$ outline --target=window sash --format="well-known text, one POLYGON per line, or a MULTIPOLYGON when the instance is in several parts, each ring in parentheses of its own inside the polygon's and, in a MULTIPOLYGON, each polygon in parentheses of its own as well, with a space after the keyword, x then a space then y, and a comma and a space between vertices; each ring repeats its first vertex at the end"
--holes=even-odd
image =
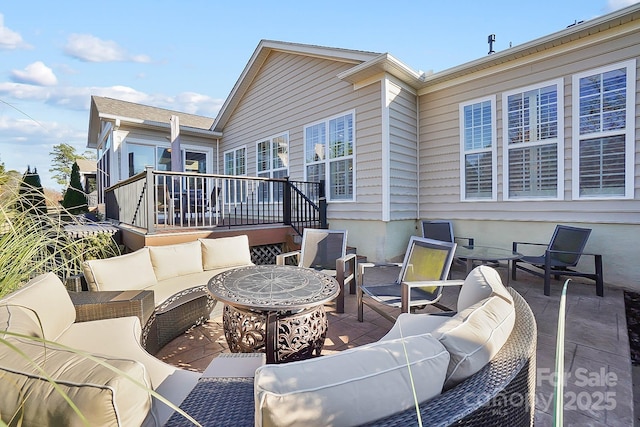
MULTIPOLYGON (((263 140, 258 142, 256 146, 257 156, 257 168, 259 177, 270 178, 283 178, 288 176, 288 134, 284 134, 263 140)), ((258 201, 263 202, 271 203, 283 201, 283 192, 281 186, 274 185, 273 183, 260 183, 258 191, 258 201)))
POLYGON ((460 105, 461 151, 461 195, 461 200, 493 200, 495 196, 495 181, 496 177, 495 168, 495 106, 495 98, 470 101, 460 105))
POLYGON ((306 127, 304 132, 305 140, 305 172, 307 181, 317 181, 326 180, 329 200, 353 201, 354 197, 354 150, 355 146, 354 113, 349 112, 306 127))
POLYGON ((504 148, 504 187, 507 200, 538 199, 557 199, 562 197, 563 189, 562 172, 563 174, 562 139, 563 120, 562 91, 563 83, 561 79, 557 81, 545 83, 541 85, 503 94, 503 104, 505 108, 503 121, 506 125, 503 130, 505 143, 504 148))
POLYGON ((574 92, 573 97, 574 132, 573 163, 573 199, 614 198, 633 198, 633 192, 635 155, 634 151, 635 139, 635 83, 636 61, 632 60, 573 75, 574 92))

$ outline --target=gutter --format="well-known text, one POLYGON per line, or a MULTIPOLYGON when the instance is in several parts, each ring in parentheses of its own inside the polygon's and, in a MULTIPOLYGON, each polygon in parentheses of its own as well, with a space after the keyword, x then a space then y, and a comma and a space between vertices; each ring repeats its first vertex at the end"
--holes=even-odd
MULTIPOLYGON (((126 117, 110 114, 101 113, 98 117, 102 119, 112 120, 120 123, 120 127, 124 123, 130 123, 149 128, 162 128, 170 130, 171 126, 170 123, 153 121, 126 117)), ((180 126, 181 132, 194 135, 201 135, 216 138, 222 138, 222 132, 212 131, 208 129, 203 129, 186 126, 180 126)))

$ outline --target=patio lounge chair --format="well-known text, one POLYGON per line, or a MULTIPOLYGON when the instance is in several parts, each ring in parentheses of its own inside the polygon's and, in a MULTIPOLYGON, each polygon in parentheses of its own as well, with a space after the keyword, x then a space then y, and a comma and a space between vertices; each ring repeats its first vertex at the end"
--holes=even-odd
POLYGON ((442 281, 447 279, 456 248, 456 243, 435 240, 411 236, 400 271, 399 276, 395 283, 364 285, 365 268, 374 264, 361 264, 359 284, 357 293, 358 315, 358 321, 363 322, 363 304, 367 305, 389 320, 395 322, 395 318, 376 306, 375 302, 398 308, 403 312, 409 312, 426 305, 433 305, 448 312, 449 309, 437 304, 442 294, 442 286, 433 286, 433 281, 442 281), (431 286, 424 286, 423 281, 431 281, 431 286), (374 301, 369 301, 364 298, 365 293, 374 301))
MULTIPOLYGON (((464 237, 456 237, 454 234, 452 222, 447 220, 421 220, 422 237, 437 240, 454 243, 458 240, 466 240, 466 246, 473 247, 474 245, 474 238, 464 237)), ((466 258, 455 258, 461 264, 466 264, 466 258)))
POLYGON ((474 245, 474 238, 462 237, 458 237, 454 236, 453 227, 452 222, 447 220, 421 220, 422 237, 437 240, 454 243, 457 240, 467 240, 467 245, 472 246, 474 245))
POLYGON ((350 284, 350 293, 355 294, 356 287, 357 255, 353 254, 346 254, 347 230, 309 229, 303 230, 303 236, 300 250, 277 255, 276 264, 285 266, 288 258, 296 257, 299 267, 316 269, 336 278, 339 285, 340 291, 336 303, 336 309, 338 313, 344 313, 344 299, 345 285, 350 284))
POLYGON ((518 245, 531 245, 546 246, 544 254, 537 256, 525 256, 512 262, 512 279, 516 281, 516 270, 520 269, 544 278, 544 294, 550 296, 550 279, 552 274, 557 281, 561 276, 576 276, 588 278, 596 282, 596 292, 598 296, 603 296, 603 278, 602 255, 598 254, 585 253, 584 248, 592 229, 557 225, 549 244, 521 242, 513 242, 513 251, 518 252, 518 245), (594 272, 579 272, 574 269, 582 255, 594 256, 594 272), (525 262, 531 266, 524 266, 525 262))

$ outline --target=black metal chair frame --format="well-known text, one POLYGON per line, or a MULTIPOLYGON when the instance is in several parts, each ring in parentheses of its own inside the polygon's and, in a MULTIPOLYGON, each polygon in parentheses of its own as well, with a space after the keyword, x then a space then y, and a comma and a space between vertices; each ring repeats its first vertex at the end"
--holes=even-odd
POLYGON ((437 240, 445 241, 453 243, 459 240, 466 240, 468 246, 474 246, 474 238, 466 237, 459 237, 454 235, 452 222, 448 220, 421 220, 421 225, 422 237, 437 240))
MULTIPOLYGON (((334 276, 339 285, 340 291, 336 301, 336 311, 339 313, 344 313, 344 305, 345 285, 349 285, 351 295, 355 294, 357 285, 357 255, 354 253, 346 253, 347 245, 347 230, 339 230, 317 229, 305 228, 303 232, 302 244, 300 250, 283 253, 276 256, 276 265, 286 265, 289 258, 295 258, 299 267, 316 269, 330 275, 334 276), (317 240, 319 236, 313 237, 309 237, 313 234, 326 237, 335 236, 341 236, 341 248, 335 253, 335 257, 332 256, 328 257, 326 251, 315 252, 319 249, 317 247, 313 253, 313 257, 307 256, 313 251, 310 246, 306 255, 305 252, 305 247, 309 244, 322 242, 317 240)), ((330 250, 335 248, 326 246, 324 250, 330 250)))
POLYGON ((361 264, 359 273, 360 277, 358 280, 359 284, 357 293, 358 319, 362 323, 364 313, 363 306, 367 305, 382 316, 394 323, 395 318, 375 304, 381 304, 400 308, 402 312, 409 312, 425 305, 432 305, 444 311, 450 311, 450 309, 437 303, 442 295, 442 286, 436 286, 433 291, 425 291, 423 287, 433 287, 434 283, 446 281, 455 253, 456 243, 411 236, 402 265, 393 264, 400 267, 399 276, 395 283, 364 285, 364 278, 365 270, 368 266, 372 266, 376 264, 361 264), (416 246, 423 247, 446 252, 446 256, 441 269, 439 277, 422 278, 412 282, 406 275, 413 263, 414 250, 416 246), (372 301, 364 300, 365 293, 372 301))
POLYGON ((525 271, 536 276, 544 278, 544 295, 549 296, 551 285, 550 286, 552 274, 556 280, 560 280, 560 276, 574 276, 587 278, 595 281, 596 285, 596 292, 598 296, 602 297, 604 293, 603 271, 602 254, 588 253, 583 251, 592 229, 574 227, 562 225, 557 225, 549 244, 525 242, 513 242, 513 251, 518 253, 518 245, 546 246, 544 255, 538 256, 525 256, 512 262, 512 279, 516 281, 516 275, 517 269, 525 271), (563 231, 583 233, 584 238, 577 250, 571 251, 554 249, 557 243, 558 237, 563 231), (594 259, 594 273, 574 270, 581 256, 592 256, 594 259), (561 261, 560 256, 569 257, 569 261, 561 261), (521 264, 530 264, 530 268, 521 264), (534 271, 531 267, 537 268, 534 271))

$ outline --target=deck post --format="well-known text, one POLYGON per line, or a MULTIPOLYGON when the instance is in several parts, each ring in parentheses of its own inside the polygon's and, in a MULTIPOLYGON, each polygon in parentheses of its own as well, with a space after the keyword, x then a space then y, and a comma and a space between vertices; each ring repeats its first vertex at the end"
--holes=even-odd
POLYGON ((320 180, 319 187, 319 213, 320 229, 328 229, 327 216, 327 207, 326 194, 326 190, 325 186, 326 184, 325 180, 320 180))
POLYGON ((147 226, 148 234, 155 234, 155 205, 154 200, 156 192, 155 189, 155 182, 153 172, 153 166, 145 166, 146 179, 146 199, 146 205, 145 203, 147 226))
POLYGON ((291 187, 290 189, 291 184, 289 181, 289 177, 284 177, 285 182, 283 182, 284 187, 283 190, 283 221, 284 225, 291 225, 291 218, 292 214, 291 209, 292 204, 291 201, 291 187))

